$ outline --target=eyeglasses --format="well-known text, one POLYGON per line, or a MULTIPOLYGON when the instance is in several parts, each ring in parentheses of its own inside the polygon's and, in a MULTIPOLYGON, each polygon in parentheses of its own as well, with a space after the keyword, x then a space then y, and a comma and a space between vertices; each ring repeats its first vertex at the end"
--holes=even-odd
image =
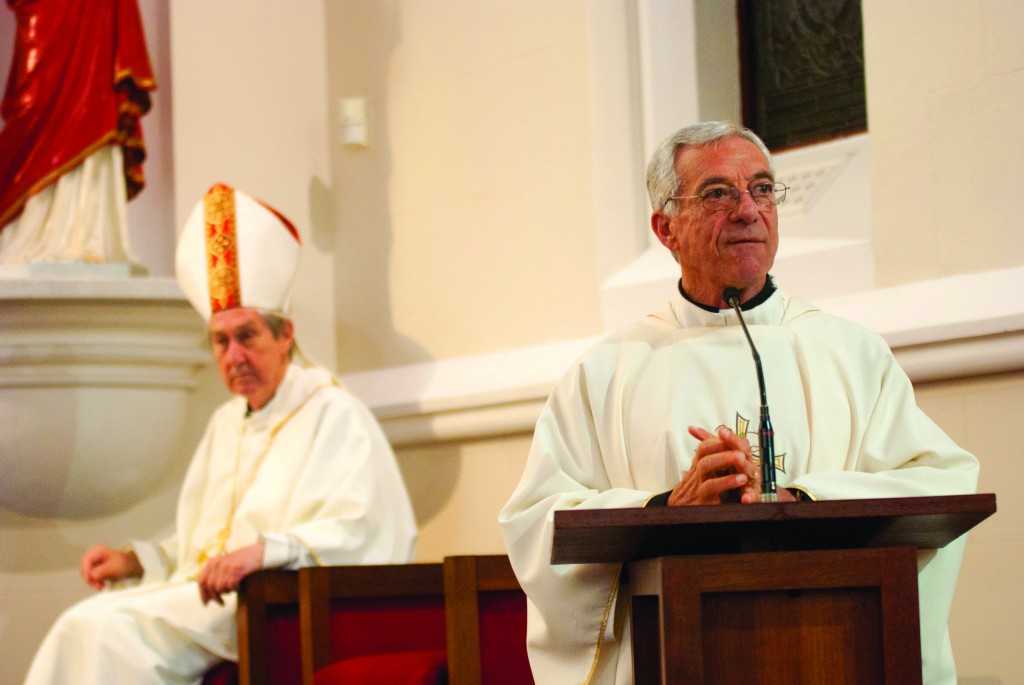
POLYGON ((703 206, 707 211, 730 211, 738 205, 741 193, 749 193, 753 201, 763 207, 767 207, 784 203, 789 187, 783 183, 762 181, 752 184, 747 190, 741 191, 734 187, 723 185, 716 185, 708 187, 700 195, 686 196, 674 196, 667 199, 663 208, 671 201, 686 199, 700 199, 703 206))

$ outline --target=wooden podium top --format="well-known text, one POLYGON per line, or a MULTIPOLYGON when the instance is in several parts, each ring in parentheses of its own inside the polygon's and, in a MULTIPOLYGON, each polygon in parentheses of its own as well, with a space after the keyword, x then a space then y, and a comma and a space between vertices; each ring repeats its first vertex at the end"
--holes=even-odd
POLYGON ((996 511, 995 494, 972 495, 744 504, 708 506, 564 510, 555 512, 551 564, 629 561, 661 556, 770 551, 891 547, 940 548, 962 535, 996 511))

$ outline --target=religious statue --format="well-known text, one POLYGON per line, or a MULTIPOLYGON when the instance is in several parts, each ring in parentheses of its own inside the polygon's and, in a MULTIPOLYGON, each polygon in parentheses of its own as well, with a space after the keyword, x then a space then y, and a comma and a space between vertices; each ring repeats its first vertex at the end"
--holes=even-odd
POLYGON ((0 133, 0 265, 40 262, 75 263, 136 263, 128 239, 126 202, 140 192, 144 184, 142 165, 145 155, 140 119, 150 108, 149 92, 155 88, 137 0, 6 0, 16 16, 16 36, 11 68, 0 110, 4 123, 0 133))

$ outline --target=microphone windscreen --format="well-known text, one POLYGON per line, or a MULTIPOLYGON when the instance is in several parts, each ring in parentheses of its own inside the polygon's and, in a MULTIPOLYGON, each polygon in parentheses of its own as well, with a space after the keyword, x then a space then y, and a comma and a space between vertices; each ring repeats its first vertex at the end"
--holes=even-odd
POLYGON ((740 304, 741 291, 734 287, 726 287, 723 292, 723 299, 729 306, 734 307, 740 304))

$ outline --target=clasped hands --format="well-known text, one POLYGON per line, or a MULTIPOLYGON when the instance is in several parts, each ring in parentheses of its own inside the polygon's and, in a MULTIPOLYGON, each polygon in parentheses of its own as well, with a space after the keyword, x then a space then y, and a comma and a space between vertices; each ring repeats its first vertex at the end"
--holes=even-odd
MULTIPOLYGON (((211 558, 205 565, 196 578, 201 600, 204 605, 212 601, 223 605, 222 595, 237 590, 243 577, 262 568, 264 544, 260 542, 232 552, 211 558)), ((83 555, 80 568, 81 575, 87 584, 97 590, 102 590, 107 582, 120 582, 130 578, 142 577, 143 569, 135 552, 117 550, 101 545, 94 545, 83 555)))
MULTIPOLYGON (((754 463, 751 448, 748 440, 723 426, 713 433, 699 427, 689 426, 689 434, 701 442, 696 449, 691 466, 669 495, 668 506, 715 504, 730 502, 752 503, 761 501, 760 482, 760 467, 754 463)), ((795 501, 793 494, 784 489, 778 489, 778 501, 795 501)))

